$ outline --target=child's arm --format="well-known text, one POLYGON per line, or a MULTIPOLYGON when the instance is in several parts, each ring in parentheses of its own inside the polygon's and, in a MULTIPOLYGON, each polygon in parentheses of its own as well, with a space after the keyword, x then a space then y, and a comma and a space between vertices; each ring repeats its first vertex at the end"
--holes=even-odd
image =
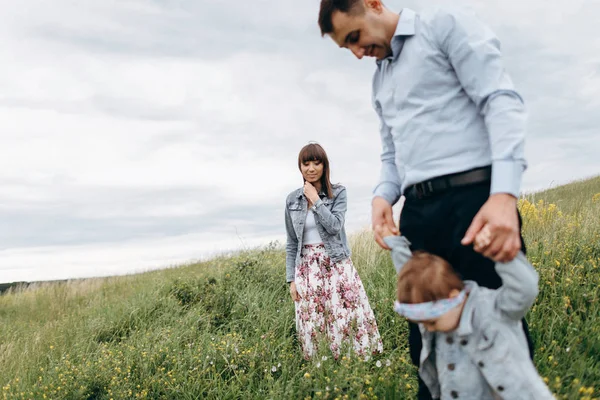
POLYGON ((391 235, 389 236, 385 236, 383 239, 387 245, 391 248, 392 258, 397 274, 401 269, 408 260, 412 257, 412 253, 409 247, 410 243, 404 236, 391 235))
POLYGON ((538 274, 522 252, 519 252, 515 259, 506 263, 496 263, 496 270, 502 280, 503 284, 498 290, 496 301, 496 307, 512 319, 519 320, 524 317, 528 310, 534 303, 538 293, 538 274))

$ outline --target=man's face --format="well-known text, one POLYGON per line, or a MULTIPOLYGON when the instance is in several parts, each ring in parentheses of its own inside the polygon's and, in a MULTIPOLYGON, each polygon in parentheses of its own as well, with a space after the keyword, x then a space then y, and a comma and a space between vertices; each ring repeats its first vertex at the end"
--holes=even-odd
POLYGON ((362 12, 354 13, 343 13, 339 11, 335 11, 332 15, 333 32, 330 35, 334 41, 342 48, 347 48, 359 59, 365 56, 374 57, 379 60, 384 58, 391 54, 391 50, 390 41, 385 32, 384 25, 381 18, 381 8, 376 8, 377 2, 365 2, 362 12))

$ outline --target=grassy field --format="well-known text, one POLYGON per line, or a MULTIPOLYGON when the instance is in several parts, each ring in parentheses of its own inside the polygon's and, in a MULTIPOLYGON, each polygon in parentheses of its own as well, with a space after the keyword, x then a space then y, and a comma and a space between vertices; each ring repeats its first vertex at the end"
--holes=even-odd
MULTIPOLYGON (((383 338, 384 353, 367 361, 360 360, 350 354, 335 362, 326 350, 312 362, 304 362, 294 335, 293 305, 284 282, 285 256, 281 246, 277 244, 204 263, 132 276, 31 285, 26 288, 12 288, 0 297, 0 397, 4 399, 247 399, 362 398, 395 399, 414 398, 416 391, 415 369, 410 363, 407 350, 406 325, 393 311, 394 271, 388 254, 376 247, 368 231, 352 236, 353 260, 363 280, 383 338)), ((536 364, 559 399, 600 399, 600 177, 527 196, 520 201, 529 258, 540 273, 540 295, 528 316, 536 348, 536 364)))

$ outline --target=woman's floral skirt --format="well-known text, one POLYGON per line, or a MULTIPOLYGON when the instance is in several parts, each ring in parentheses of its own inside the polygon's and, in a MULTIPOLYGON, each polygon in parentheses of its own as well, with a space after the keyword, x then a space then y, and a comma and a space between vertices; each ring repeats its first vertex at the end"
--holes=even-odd
POLYGON ((295 271, 295 284, 301 299, 295 303, 296 327, 305 359, 309 359, 317 353, 319 343, 328 343, 334 357, 338 358, 340 354, 351 348, 360 356, 367 358, 372 354, 383 352, 383 347, 376 321, 361 280, 350 258, 335 263, 330 260, 322 243, 315 245, 304 245, 301 254, 301 261, 295 271))

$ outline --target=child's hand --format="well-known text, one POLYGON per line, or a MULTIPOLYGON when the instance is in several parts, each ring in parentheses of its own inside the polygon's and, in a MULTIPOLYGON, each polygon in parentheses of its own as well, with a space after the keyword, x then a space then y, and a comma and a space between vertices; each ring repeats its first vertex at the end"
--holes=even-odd
POLYGON ((488 246, 491 242, 491 232, 488 226, 486 224, 480 231, 475 238, 474 243, 474 250, 479 252, 482 249, 488 246))
POLYGON ((386 225, 376 225, 375 228, 375 232, 381 236, 381 237, 394 236, 395 236, 394 232, 386 225))

